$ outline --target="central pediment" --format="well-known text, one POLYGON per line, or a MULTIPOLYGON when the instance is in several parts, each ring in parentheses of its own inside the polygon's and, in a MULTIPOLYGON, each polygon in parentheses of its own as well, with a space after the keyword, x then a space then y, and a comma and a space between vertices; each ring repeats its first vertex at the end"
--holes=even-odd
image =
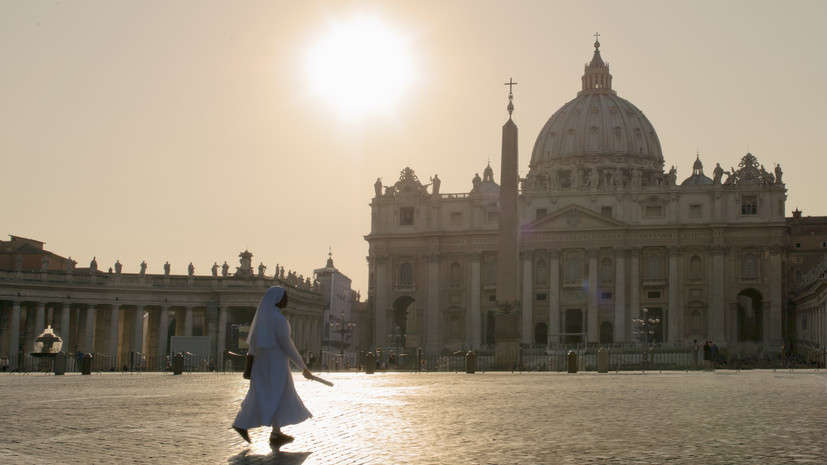
POLYGON ((629 226, 622 222, 576 205, 570 205, 549 215, 522 226, 522 230, 526 232, 559 231, 586 230, 592 230, 625 228, 629 226))

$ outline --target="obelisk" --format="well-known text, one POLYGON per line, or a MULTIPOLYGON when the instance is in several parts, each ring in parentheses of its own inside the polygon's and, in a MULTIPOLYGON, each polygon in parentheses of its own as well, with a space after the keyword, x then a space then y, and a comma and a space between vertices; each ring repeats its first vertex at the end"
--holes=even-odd
POLYGON ((494 364, 496 369, 507 369, 514 364, 519 363, 520 322, 519 283, 519 225, 517 206, 519 181, 518 164, 518 129, 511 117, 514 108, 512 86, 516 84, 510 78, 509 85, 508 121, 504 124, 502 132, 502 148, 499 202, 499 221, 496 298, 497 312, 494 331, 495 349, 495 357, 494 364))

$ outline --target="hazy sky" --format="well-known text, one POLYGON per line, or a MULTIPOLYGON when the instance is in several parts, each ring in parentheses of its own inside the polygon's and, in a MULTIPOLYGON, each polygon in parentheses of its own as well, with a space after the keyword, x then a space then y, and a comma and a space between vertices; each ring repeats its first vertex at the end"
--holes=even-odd
POLYGON ((373 184, 378 176, 391 184, 409 164, 424 182, 438 172, 444 192, 469 192, 473 176, 488 163, 499 173, 501 127, 507 118, 507 80, 513 76, 521 171, 525 176, 535 137, 550 115, 579 92, 583 65, 591 59, 595 32, 600 32, 602 58, 610 64, 614 90, 646 113, 659 135, 667 167, 677 165, 679 181, 689 176, 698 150, 708 175, 717 161, 728 170, 749 150, 769 169, 780 161, 789 193, 786 214, 798 207, 807 215, 826 215, 822 148, 827 104, 827 63, 822 22, 827 15, 827 1, 726 1, 444 1, 377 2, 315 1, 5 1, 0 1, 0 149, 2 156, 0 233, 45 240, 47 250, 76 259, 84 267, 95 255, 102 270, 120 260, 126 272, 137 272, 143 259, 156 274, 169 259, 174 274, 184 274, 191 260, 198 274, 208 274, 213 261, 238 266, 238 253, 249 248, 256 266, 263 261, 270 275, 277 263, 306 276, 324 265, 331 246, 335 264, 366 296, 366 260, 373 184), (384 111, 351 118, 313 90, 304 62, 328 31, 366 16, 399 35, 410 58, 412 79, 397 100, 384 96, 384 79, 366 63, 358 66, 364 78, 348 86, 350 109, 388 102, 384 111))

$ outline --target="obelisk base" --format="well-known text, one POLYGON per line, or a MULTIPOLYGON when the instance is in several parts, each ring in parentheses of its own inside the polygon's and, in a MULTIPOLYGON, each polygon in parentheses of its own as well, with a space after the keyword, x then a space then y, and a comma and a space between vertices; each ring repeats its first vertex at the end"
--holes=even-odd
POLYGON ((495 332, 494 336, 495 342, 494 370, 510 370, 515 366, 519 365, 520 361, 520 344, 519 329, 520 317, 516 314, 500 314, 495 316, 495 332))

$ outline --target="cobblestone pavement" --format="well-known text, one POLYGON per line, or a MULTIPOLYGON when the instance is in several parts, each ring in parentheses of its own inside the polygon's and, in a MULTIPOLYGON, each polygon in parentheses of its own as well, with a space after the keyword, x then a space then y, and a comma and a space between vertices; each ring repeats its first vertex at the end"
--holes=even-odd
POLYGON ((295 376, 297 389, 315 418, 284 429, 297 440, 273 453, 267 443, 269 429, 251 430, 254 443, 248 446, 229 428, 248 385, 239 374, 108 374, 90 376, 17 375, 0 374, 0 463, 26 464, 203 463, 256 464, 636 464, 827 463, 827 376, 824 372, 720 371, 714 373, 692 372, 581 374, 549 373, 406 374, 321 373, 337 384, 332 388, 295 376))

